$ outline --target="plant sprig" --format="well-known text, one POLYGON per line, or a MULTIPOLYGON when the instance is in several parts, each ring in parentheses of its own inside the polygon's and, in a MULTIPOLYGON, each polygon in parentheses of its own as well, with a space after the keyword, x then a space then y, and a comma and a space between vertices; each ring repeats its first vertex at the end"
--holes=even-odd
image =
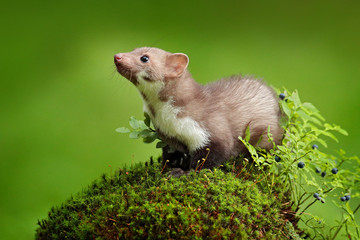
MULTIPOLYGON (((297 211, 297 218, 307 226, 307 231, 314 237, 320 234, 323 238, 332 239, 338 235, 343 225, 346 225, 346 234, 355 238, 359 237, 359 227, 356 222, 353 212, 348 204, 341 203, 338 194, 339 191, 345 194, 352 194, 352 198, 356 198, 360 197, 359 189, 360 175, 360 161, 358 157, 345 157, 345 150, 339 150, 336 156, 324 152, 317 144, 327 149, 327 140, 330 139, 339 142, 335 134, 349 135, 348 133, 338 125, 326 123, 324 118, 313 104, 306 102, 302 103, 296 90, 292 93, 285 89, 281 95, 280 106, 284 113, 284 117, 281 122, 285 132, 282 144, 277 146, 264 155, 264 151, 248 143, 250 134, 247 131, 245 139, 239 138, 242 143, 246 146, 259 170, 263 171, 265 175, 271 173, 268 178, 272 183, 265 183, 272 185, 275 180, 283 182, 283 192, 291 191, 294 211, 297 211), (319 202, 325 203, 325 201, 329 197, 338 199, 337 204, 343 213, 343 220, 336 226, 328 226, 323 222, 321 228, 319 227, 317 217, 311 213, 311 207, 319 202), (342 166, 344 162, 350 162, 356 166, 356 171, 350 171, 342 166), (336 233, 329 231, 331 229, 338 229, 336 233), (312 198, 316 196, 314 200, 312 198)), ((268 131, 269 141, 273 142, 270 131, 268 131)))
POLYGON ((148 144, 153 142, 156 140, 161 140, 156 143, 156 148, 162 148, 166 146, 166 143, 163 142, 153 127, 150 118, 148 114, 144 113, 145 120, 139 120, 132 116, 129 121, 130 129, 126 127, 120 127, 115 130, 116 132, 123 133, 129 133, 129 137, 132 139, 137 139, 142 138, 143 142, 148 144))

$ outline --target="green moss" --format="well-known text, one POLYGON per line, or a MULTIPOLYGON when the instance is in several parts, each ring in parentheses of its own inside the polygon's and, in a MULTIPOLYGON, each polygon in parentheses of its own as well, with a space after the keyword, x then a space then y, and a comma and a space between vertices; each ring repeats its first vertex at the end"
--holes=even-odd
POLYGON ((170 177, 168 173, 162 173, 159 164, 151 162, 153 164, 139 164, 128 169, 119 170, 115 175, 109 177, 104 175, 85 190, 72 197, 60 206, 52 208, 47 219, 39 221, 39 227, 36 233, 36 239, 145 239, 189 239, 231 239, 235 238, 250 239, 264 238, 269 239, 286 238, 295 232, 283 213, 285 203, 289 202, 288 195, 278 190, 278 186, 273 186, 273 191, 269 193, 264 181, 259 181, 264 176, 248 167, 237 177, 241 164, 237 168, 229 164, 222 169, 204 170, 198 172, 192 171, 188 175, 177 178, 170 177), (260 182, 255 183, 255 178, 260 182))

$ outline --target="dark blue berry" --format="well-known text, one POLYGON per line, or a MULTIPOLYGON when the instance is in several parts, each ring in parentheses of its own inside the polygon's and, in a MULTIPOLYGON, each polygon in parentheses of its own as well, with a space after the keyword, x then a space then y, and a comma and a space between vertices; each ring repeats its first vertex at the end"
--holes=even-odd
POLYGON ((313 144, 312 147, 312 149, 318 149, 318 145, 317 144, 313 144))
POLYGON ((315 169, 316 173, 320 173, 321 171, 321 169, 317 168, 315 169))
POLYGON ((313 197, 314 196, 316 199, 317 197, 318 199, 319 195, 318 193, 314 193, 313 197))
POLYGON ((321 173, 321 176, 324 177, 326 176, 326 172, 325 171, 321 173))
POLYGON ((280 162, 281 158, 279 156, 275 156, 275 160, 276 162, 280 162))
POLYGON ((298 165, 299 168, 304 168, 305 167, 305 163, 303 162, 299 162, 298 165))
POLYGON ((345 197, 347 201, 351 199, 350 195, 345 195, 345 197))
POLYGON ((346 202, 346 197, 344 196, 339 199, 344 202, 345 200, 346 202))
POLYGON ((334 174, 337 174, 338 173, 338 169, 336 168, 334 168, 330 171, 334 174))
POLYGON ((279 97, 282 101, 285 97, 285 94, 284 93, 280 93, 279 96, 279 97))

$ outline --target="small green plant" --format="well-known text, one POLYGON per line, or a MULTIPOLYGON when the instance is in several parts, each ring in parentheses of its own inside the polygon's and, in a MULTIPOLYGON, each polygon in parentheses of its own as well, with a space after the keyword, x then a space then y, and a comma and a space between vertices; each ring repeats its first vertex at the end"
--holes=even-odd
POLYGON ((154 129, 151 122, 150 118, 148 114, 144 113, 145 120, 139 120, 134 117, 130 117, 129 124, 131 128, 123 127, 118 128, 114 131, 121 133, 129 133, 129 137, 132 139, 137 139, 142 138, 144 143, 151 143, 155 141, 155 140, 159 140, 156 145, 156 148, 162 148, 166 146, 166 143, 162 142, 156 131, 154 129))
MULTIPOLYGON (((291 93, 285 89, 280 95, 280 104, 285 116, 282 124, 285 132, 282 144, 267 152, 257 148, 248 143, 248 135, 244 139, 240 138, 251 154, 258 169, 268 175, 267 182, 270 191, 274 181, 284 182, 283 191, 290 191, 294 214, 299 221, 305 226, 303 230, 312 238, 321 237, 325 239, 335 239, 344 226, 347 237, 360 238, 359 227, 354 215, 358 210, 360 205, 352 210, 349 204, 350 196, 358 198, 359 194, 360 162, 358 157, 345 157, 345 150, 339 150, 335 156, 321 150, 327 147, 326 138, 339 142, 334 133, 347 134, 339 125, 326 123, 325 120, 311 103, 301 103, 297 90, 291 93), (332 200, 343 212, 343 219, 338 221, 338 225, 330 226, 311 213, 310 207, 318 202, 325 203, 325 199, 339 199, 339 192, 347 194, 349 201, 343 196, 340 201, 332 200), (345 162, 357 171, 351 171, 346 168, 345 162), (311 200, 312 196, 316 198, 311 200)), ((273 141, 269 130, 269 141, 273 141)))

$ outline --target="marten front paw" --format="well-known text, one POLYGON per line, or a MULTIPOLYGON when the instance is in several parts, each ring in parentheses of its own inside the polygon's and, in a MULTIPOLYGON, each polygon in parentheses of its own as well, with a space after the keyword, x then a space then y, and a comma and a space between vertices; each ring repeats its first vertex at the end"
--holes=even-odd
POLYGON ((162 157, 163 161, 163 165, 164 167, 166 163, 166 166, 173 168, 180 168, 184 170, 188 170, 189 168, 189 155, 185 153, 178 151, 174 150, 176 151, 171 150, 168 146, 163 148, 163 152, 162 157))

